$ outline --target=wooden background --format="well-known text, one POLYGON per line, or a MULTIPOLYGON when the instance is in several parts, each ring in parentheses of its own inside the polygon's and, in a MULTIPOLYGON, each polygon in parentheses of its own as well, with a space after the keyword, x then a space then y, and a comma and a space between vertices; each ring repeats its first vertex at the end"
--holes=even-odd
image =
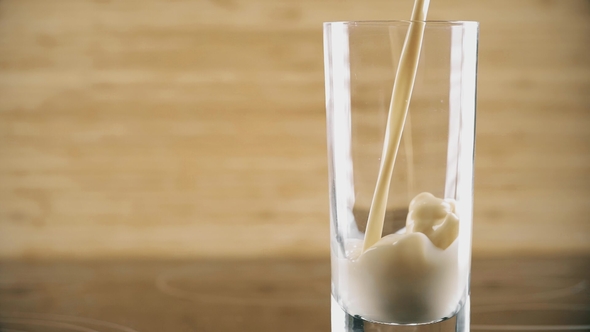
MULTIPOLYGON (((328 214, 322 40, 322 21, 361 19, 407 19, 410 15, 412 1, 342 0, 209 0, 178 1, 0 0, 0 258, 203 257, 328 256, 328 214)), ((432 0, 430 19, 476 20, 481 22, 474 242, 474 254, 590 252, 590 2, 585 0, 432 0)))

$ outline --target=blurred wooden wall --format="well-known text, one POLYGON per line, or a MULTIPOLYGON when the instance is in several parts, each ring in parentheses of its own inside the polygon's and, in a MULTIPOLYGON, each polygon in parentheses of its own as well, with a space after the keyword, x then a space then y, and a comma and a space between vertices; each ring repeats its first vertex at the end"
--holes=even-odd
MULTIPOLYGON (((408 19, 413 1, 339 0, 209 0, 177 1, 1 0, 0 5, 0 258, 96 257, 201 257, 328 256, 328 215, 322 36, 322 21, 362 19, 408 19)), ((430 18, 481 21, 474 253, 590 252, 590 2, 553 0, 432 0, 430 18)))

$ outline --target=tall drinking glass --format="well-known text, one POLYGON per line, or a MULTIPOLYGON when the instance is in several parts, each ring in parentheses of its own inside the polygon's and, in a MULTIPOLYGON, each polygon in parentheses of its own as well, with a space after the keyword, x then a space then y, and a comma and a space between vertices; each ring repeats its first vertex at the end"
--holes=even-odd
POLYGON ((331 22, 324 24, 324 49, 331 225, 332 309, 332 331, 469 331, 469 290, 471 251, 478 28, 478 22, 429 21, 413 23, 422 25, 424 32, 415 81, 390 184, 382 233, 384 237, 377 244, 363 251, 362 244, 379 171, 393 86, 407 31, 412 22, 406 21, 331 22), (411 201, 414 209, 420 209, 419 197, 438 203, 445 212, 423 231, 418 230, 416 210, 408 214, 411 201), (438 244, 433 234, 440 233, 451 224, 455 227, 445 238, 448 243, 438 244), (445 224, 451 214, 453 220, 445 224))

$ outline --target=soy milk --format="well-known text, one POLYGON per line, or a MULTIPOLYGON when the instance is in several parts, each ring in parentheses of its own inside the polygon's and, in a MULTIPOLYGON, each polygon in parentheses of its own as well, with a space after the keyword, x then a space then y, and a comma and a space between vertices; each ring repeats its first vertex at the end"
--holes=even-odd
POLYGON ((459 268, 457 262, 457 241, 459 221, 455 213, 454 201, 439 199, 428 193, 422 193, 414 198, 410 205, 405 234, 388 234, 367 250, 362 251, 362 240, 349 240, 346 244, 346 258, 342 259, 338 264, 341 281, 340 296, 343 304, 349 314, 360 316, 367 320, 388 323, 422 323, 435 321, 453 314, 461 297, 461 289, 458 282, 459 268))
POLYGON ((439 199, 428 193, 419 194, 410 203, 405 232, 381 237, 390 183, 414 84, 422 43, 429 0, 416 0, 394 83, 379 173, 370 211, 364 240, 349 240, 345 243, 346 257, 337 262, 339 283, 339 295, 341 304, 349 314, 362 317, 367 320, 385 323, 426 323, 440 320, 454 314, 462 294, 462 288, 459 284, 458 247, 459 218, 456 214, 454 201, 439 199))

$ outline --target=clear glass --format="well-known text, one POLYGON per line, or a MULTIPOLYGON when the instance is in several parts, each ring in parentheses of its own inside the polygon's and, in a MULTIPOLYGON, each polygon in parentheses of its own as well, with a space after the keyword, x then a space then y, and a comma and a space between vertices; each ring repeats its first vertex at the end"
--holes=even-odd
POLYGON ((424 191, 454 203, 454 212, 458 217, 458 235, 449 247, 416 253, 423 247, 414 247, 407 253, 391 253, 390 260, 378 261, 377 265, 357 265, 358 256, 352 256, 351 243, 362 241, 377 179, 394 79, 410 21, 376 21, 372 22, 324 22, 324 46, 331 226, 332 301, 332 331, 409 331, 433 331, 433 324, 440 324, 436 331, 469 331, 469 287, 471 251, 478 27, 478 22, 448 22, 438 21, 414 22, 424 26, 424 37, 413 91, 389 190, 383 235, 405 233, 409 205, 413 197, 424 191))

